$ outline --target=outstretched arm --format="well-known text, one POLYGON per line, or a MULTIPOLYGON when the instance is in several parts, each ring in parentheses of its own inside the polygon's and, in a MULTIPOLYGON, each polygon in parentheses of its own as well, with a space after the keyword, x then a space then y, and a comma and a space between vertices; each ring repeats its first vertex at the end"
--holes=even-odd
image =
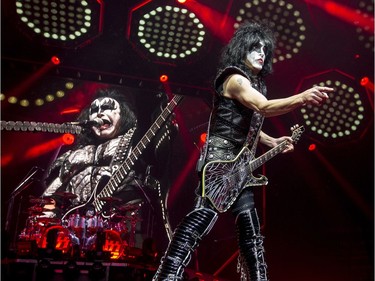
POLYGON ((276 99, 268 99, 255 89, 252 86, 249 80, 240 74, 235 74, 228 77, 224 84, 224 96, 237 100, 247 107, 252 109, 260 113, 266 117, 278 116, 290 112, 299 107, 309 104, 316 106, 319 106, 327 100, 328 98, 327 92, 334 92, 333 88, 321 86, 315 86, 301 93, 284 98, 276 99))

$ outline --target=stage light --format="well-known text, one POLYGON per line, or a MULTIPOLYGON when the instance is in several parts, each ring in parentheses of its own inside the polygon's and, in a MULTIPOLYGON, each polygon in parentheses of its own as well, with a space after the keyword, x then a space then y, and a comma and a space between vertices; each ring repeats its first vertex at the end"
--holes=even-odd
POLYGON ((69 133, 65 134, 62 137, 62 142, 66 145, 70 145, 74 143, 75 139, 75 137, 71 134, 67 134, 69 133))
POLYGON ((163 83, 168 81, 168 76, 166 75, 161 75, 160 77, 160 81, 163 82, 163 83))
POLYGON ((60 60, 57 56, 53 56, 51 59, 51 62, 56 65, 59 65, 60 64, 60 60))
POLYGON ((24 99, 20 100, 19 104, 23 107, 28 107, 30 104, 28 100, 24 99))
POLYGON ((32 34, 43 41, 47 45, 56 45, 64 47, 77 47, 92 41, 92 39, 100 35, 102 30, 103 4, 101 0, 65 1, 51 0, 47 1, 33 0, 15 0, 15 6, 16 12, 19 16, 20 20, 28 33, 32 34))
POLYGON ((48 102, 52 102, 54 100, 54 96, 50 94, 48 94, 47 96, 46 94, 45 100, 48 102))
POLYGON ((74 85, 74 83, 70 81, 65 84, 65 88, 69 90, 73 89, 74 85))
POLYGON ((36 106, 40 106, 44 105, 44 100, 40 98, 37 98, 34 102, 36 106))
POLYGON ((314 85, 325 86, 336 88, 334 93, 328 93, 329 98, 321 107, 316 107, 309 105, 302 107, 299 111, 300 115, 309 131, 309 134, 312 138, 325 144, 349 141, 353 141, 361 137, 368 126, 371 118, 371 105, 363 88, 359 87, 354 78, 343 72, 336 70, 332 70, 324 72, 304 78, 295 92, 300 92, 314 85))
POLYGON ((308 148, 309 151, 314 151, 316 149, 316 145, 314 144, 310 144, 308 148))
POLYGON ((16 97, 12 96, 8 98, 8 102, 11 104, 16 104, 18 100, 16 97))
MULTIPOLYGON (((66 92, 65 94, 65 89, 70 90, 74 88, 74 82, 65 82, 65 79, 59 81, 55 77, 54 80, 53 87, 58 87, 57 89, 43 88, 43 87, 35 91, 38 95, 42 95, 46 91, 51 92, 55 91, 55 94, 47 94, 44 98, 39 96, 33 98, 29 96, 29 94, 27 98, 18 98, 12 95, 8 97, 4 94, 1 95, 2 100, 7 100, 11 104, 17 104, 23 107, 28 107, 34 105, 39 107, 44 105, 47 103, 53 102, 66 96, 66 92)), ((51 78, 46 78, 49 79, 51 78)))
POLYGON ((203 145, 206 141, 207 137, 207 133, 205 132, 200 135, 200 140, 203 145))
POLYGON ((73 107, 71 108, 67 108, 61 111, 60 114, 61 115, 76 114, 80 112, 80 108, 78 107, 73 107))
POLYGON ((272 1, 260 0, 254 1, 245 1, 244 4, 239 7, 238 11, 235 15, 236 22, 233 28, 237 29, 240 24, 253 20, 260 21, 266 20, 273 29, 277 40, 277 45, 275 50, 274 63, 288 59, 290 59, 299 52, 306 38, 306 27, 304 19, 305 17, 300 10, 297 9, 294 4, 287 1, 271 0, 272 1))
POLYGON ((363 77, 360 81, 360 85, 373 92, 374 92, 374 86, 373 81, 372 83, 368 77, 363 77))
POLYGON ((136 48, 145 56, 157 62, 163 63, 167 62, 172 64, 194 57, 202 48, 206 42, 206 30, 204 26, 195 14, 183 8, 169 5, 151 5, 148 0, 144 5, 140 5, 132 10, 129 16, 130 20, 128 24, 127 32, 127 36, 134 48, 136 48))
POLYGON ((56 93, 56 97, 61 98, 65 96, 65 92, 61 90, 57 90, 56 93))

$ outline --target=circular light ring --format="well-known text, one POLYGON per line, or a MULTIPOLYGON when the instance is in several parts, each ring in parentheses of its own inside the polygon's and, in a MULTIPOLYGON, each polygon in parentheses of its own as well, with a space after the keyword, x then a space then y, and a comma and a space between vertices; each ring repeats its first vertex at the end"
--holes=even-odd
POLYGON ((16 0, 16 11, 22 21, 31 29, 36 33, 47 39, 59 41, 72 41, 86 34, 91 26, 92 24, 92 11, 88 5, 88 2, 83 0, 79 1, 68 1, 68 2, 53 0, 46 1, 32 0, 16 0))
POLYGON ((310 127, 311 131, 327 139, 335 139, 349 136, 357 132, 358 129, 362 124, 364 120, 364 102, 361 94, 357 93, 353 87, 340 81, 327 80, 318 84, 321 86, 335 87, 336 91, 333 93, 328 93, 329 97, 324 105, 319 107, 308 105, 300 109, 300 111, 307 127, 310 127))
POLYGON ((362 42, 364 47, 369 50, 374 51, 374 35, 371 31, 373 27, 374 23, 373 20, 375 19, 373 18, 374 12, 374 0, 368 1, 360 0, 362 1, 358 1, 358 9, 356 9, 356 13, 357 13, 362 17, 369 19, 372 23, 372 26, 364 26, 366 27, 357 26, 356 31, 358 35, 358 40, 362 42))
POLYGON ((204 42, 206 33, 203 25, 199 20, 194 13, 188 11, 188 10, 170 6, 163 6, 144 14, 139 21, 137 34, 139 41, 148 51, 150 53, 158 57, 170 59, 182 59, 194 54, 202 47, 204 42))
POLYGON ((273 0, 269 1, 263 0, 258 0, 254 1, 249 1, 245 3, 244 7, 240 8, 237 14, 234 28, 237 29, 241 24, 250 20, 262 21, 266 20, 274 31, 277 41, 277 45, 275 49, 275 55, 273 61, 275 63, 279 61, 283 61, 291 58, 300 51, 301 48, 306 37, 306 27, 300 12, 294 8, 293 4, 289 3, 286 1, 273 0))

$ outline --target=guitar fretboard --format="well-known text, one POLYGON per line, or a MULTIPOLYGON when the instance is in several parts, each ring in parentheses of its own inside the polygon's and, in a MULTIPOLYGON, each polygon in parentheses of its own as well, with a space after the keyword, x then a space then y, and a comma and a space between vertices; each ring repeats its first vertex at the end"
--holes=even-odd
POLYGON ((266 162, 271 159, 278 154, 283 151, 286 147, 288 142, 286 141, 284 141, 277 146, 271 149, 265 153, 261 156, 251 161, 250 166, 251 171, 253 171, 258 168, 266 162))
POLYGON ((131 153, 116 171, 112 176, 106 185, 98 194, 93 203, 97 212, 99 212, 106 203, 97 199, 105 197, 110 197, 114 193, 117 188, 126 177, 131 169, 142 153, 172 112, 176 105, 182 100, 183 96, 175 95, 173 99, 169 103, 138 143, 133 149, 131 153))
MULTIPOLYGON (((289 142, 285 140, 259 157, 255 159, 249 164, 250 166, 251 171, 253 171, 258 168, 266 162, 271 159, 275 156, 283 151, 286 147, 288 143, 289 142)), ((304 130, 304 126, 299 126, 298 128, 294 128, 291 138, 294 143, 298 140, 304 130)))

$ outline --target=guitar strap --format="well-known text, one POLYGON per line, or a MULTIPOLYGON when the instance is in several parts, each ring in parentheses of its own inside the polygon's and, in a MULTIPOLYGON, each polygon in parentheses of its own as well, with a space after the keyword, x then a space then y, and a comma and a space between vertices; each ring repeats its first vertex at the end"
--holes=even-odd
MULTIPOLYGON (((262 125, 264 120, 264 116, 259 113, 255 111, 254 110, 250 124, 250 125, 247 137, 245 142, 244 145, 247 146, 251 145, 250 152, 251 150, 252 155, 255 155, 256 150, 258 141, 259 141, 259 137, 261 130, 262 125)), ((267 91, 265 87, 262 86, 263 84, 261 80, 259 78, 247 76, 250 81, 253 87, 259 91, 262 95, 266 96, 267 91)))
POLYGON ((118 168, 123 162, 129 154, 131 151, 129 148, 131 141, 131 140, 136 129, 136 127, 132 127, 134 128, 129 129, 121 138, 118 144, 110 165, 110 166, 112 173, 118 169, 118 168))
POLYGON ((210 129, 211 120, 212 114, 212 110, 209 119, 207 130, 206 140, 204 143, 203 147, 202 147, 199 159, 197 162, 196 169, 197 172, 201 172, 203 167, 205 163, 206 155, 207 157, 209 135, 210 129))
POLYGON ((244 145, 245 146, 251 145, 250 152, 251 150, 252 155, 255 155, 256 150, 258 141, 259 141, 259 137, 261 129, 260 129, 262 125, 264 120, 264 116, 254 111, 250 124, 250 125, 247 137, 245 142, 244 145))

